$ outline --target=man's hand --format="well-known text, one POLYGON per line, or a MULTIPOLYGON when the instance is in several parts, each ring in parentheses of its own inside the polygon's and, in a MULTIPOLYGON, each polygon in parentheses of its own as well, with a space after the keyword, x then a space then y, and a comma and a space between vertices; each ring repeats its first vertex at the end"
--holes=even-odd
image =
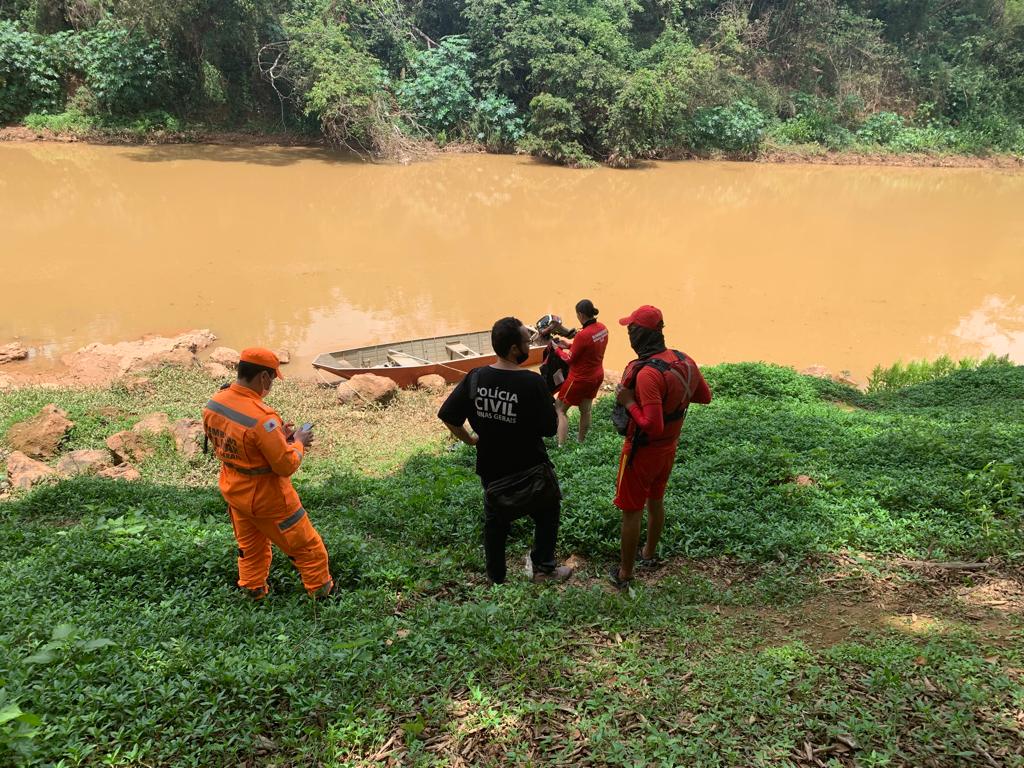
POLYGON ((636 402, 634 390, 623 387, 621 384, 617 386, 616 393, 617 402, 627 408, 636 402))
POLYGON ((297 431, 293 431, 293 437, 295 441, 301 443, 304 449, 311 447, 315 439, 312 430, 305 430, 301 429, 297 431))
POLYGON ((284 434, 287 441, 292 442, 295 431, 294 427, 294 423, 289 422, 282 425, 282 430, 284 434))
POLYGON ((571 346, 569 342, 562 337, 556 337, 555 340, 557 346, 564 350, 568 350, 571 346))

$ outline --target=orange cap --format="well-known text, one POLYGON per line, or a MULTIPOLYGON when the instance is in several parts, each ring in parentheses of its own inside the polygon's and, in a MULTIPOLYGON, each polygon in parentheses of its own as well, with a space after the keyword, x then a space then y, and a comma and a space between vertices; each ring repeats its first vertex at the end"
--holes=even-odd
POLYGON ((280 371, 280 363, 278 358, 270 349, 255 347, 250 347, 241 351, 239 361, 259 365, 274 370, 277 378, 284 379, 280 371))

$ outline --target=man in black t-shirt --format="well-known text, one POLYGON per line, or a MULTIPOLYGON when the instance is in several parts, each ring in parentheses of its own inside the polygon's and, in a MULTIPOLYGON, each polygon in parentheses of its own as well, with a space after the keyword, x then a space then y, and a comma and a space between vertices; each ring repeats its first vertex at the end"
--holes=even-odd
POLYGON ((517 318, 507 317, 496 322, 492 329, 492 346, 499 359, 494 365, 475 369, 466 376, 442 405, 438 416, 459 440, 477 448, 476 470, 484 486, 484 543, 488 575, 494 583, 502 583, 506 577, 505 549, 508 534, 513 520, 529 515, 535 522, 535 538, 531 559, 535 581, 568 579, 573 569, 555 563, 555 549, 560 516, 561 493, 542 438, 555 435, 557 418, 551 394, 540 375, 520 367, 529 355, 530 333, 517 318), (467 419, 475 434, 471 434, 464 426, 467 419))

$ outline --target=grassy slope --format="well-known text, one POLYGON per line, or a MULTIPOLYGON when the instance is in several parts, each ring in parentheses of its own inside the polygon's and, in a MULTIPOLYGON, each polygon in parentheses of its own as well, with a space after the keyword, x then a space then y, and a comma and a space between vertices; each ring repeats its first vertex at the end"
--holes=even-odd
MULTIPOLYGON (((26 762, 98 765, 300 765, 396 764, 771 765, 1024 765, 1024 621, 1005 606, 1021 608, 1024 368, 992 367, 872 397, 766 365, 711 368, 715 404, 692 410, 685 432, 685 459, 673 475, 665 551, 676 558, 626 596, 614 595, 599 580, 617 547, 617 516, 610 502, 619 440, 607 424, 608 400, 598 405, 595 439, 555 456, 566 498, 560 547, 585 561, 578 581, 565 589, 538 589, 516 580, 500 589, 483 584, 478 485, 468 449, 449 450, 428 395, 408 392, 387 412, 360 414, 334 406, 330 392, 290 381, 272 396, 282 413, 317 422, 322 440, 297 479, 301 494, 331 553, 333 570, 349 589, 339 602, 317 607, 305 598, 285 557, 274 561, 272 599, 254 606, 233 590, 233 542, 208 458, 186 463, 164 442, 137 485, 90 480, 67 481, 0 502, 0 695, 45 718, 35 738, 15 740, 11 726, 0 726, 0 749, 34 749, 26 762), (995 559, 997 574, 936 580, 878 557, 995 559), (977 608, 966 597, 999 586, 1007 599, 977 608), (75 632, 31 663, 59 626, 71 624, 75 632), (117 644, 90 650, 84 643, 102 637, 117 644), (789 482, 799 473, 816 479, 810 488, 789 482)), ((214 385, 199 374, 166 370, 144 396, 117 389, 81 392, 30 390, 0 395, 0 432, 49 401, 62 404, 76 422, 70 447, 89 447, 151 410, 193 416, 214 385)), ((517 563, 528 546, 529 531, 520 524, 509 547, 517 563)))

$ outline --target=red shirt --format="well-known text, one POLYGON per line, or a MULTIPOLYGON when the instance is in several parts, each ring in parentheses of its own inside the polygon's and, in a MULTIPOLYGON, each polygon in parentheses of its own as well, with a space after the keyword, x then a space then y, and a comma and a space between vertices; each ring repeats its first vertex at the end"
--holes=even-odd
POLYGON ((558 349, 559 356, 569 363, 569 374, 578 380, 587 382, 602 381, 604 376, 603 360, 608 341, 608 329, 602 324, 594 320, 590 320, 576 334, 568 351, 558 349))
MULTIPOLYGON (((627 439, 631 440, 637 428, 646 433, 650 445, 675 445, 678 441, 684 420, 678 419, 665 423, 664 417, 691 403, 707 404, 711 402, 712 394, 696 363, 687 356, 686 364, 690 371, 690 393, 685 392, 683 382, 672 372, 664 373, 649 365, 640 369, 635 382, 635 403, 628 408, 632 419, 627 439)), ((677 359, 673 350, 666 350, 651 357, 671 363, 677 359)), ((623 382, 628 382, 638 361, 632 361, 623 373, 623 382)))

